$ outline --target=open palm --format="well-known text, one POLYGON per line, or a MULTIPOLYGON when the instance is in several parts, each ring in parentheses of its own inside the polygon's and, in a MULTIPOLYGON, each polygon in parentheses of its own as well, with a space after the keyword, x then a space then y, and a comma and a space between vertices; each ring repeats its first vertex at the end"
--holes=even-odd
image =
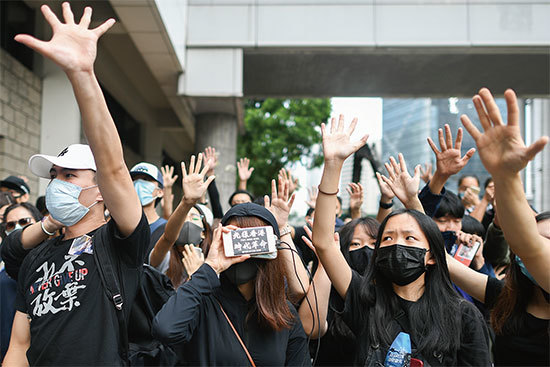
POLYGON ((428 137, 428 142, 432 150, 436 156, 436 168, 439 173, 445 176, 451 176, 461 171, 475 152, 474 148, 470 149, 462 158, 461 153, 461 147, 463 135, 462 129, 459 128, 454 146, 453 145, 451 129, 449 125, 445 124, 445 140, 443 134, 443 130, 439 128, 438 132, 440 147, 440 151, 436 146, 432 139, 428 137))
POLYGON ((363 136, 358 142, 351 142, 350 138, 357 124, 357 118, 354 118, 346 131, 344 131, 344 116, 340 115, 337 125, 335 118, 331 118, 330 132, 326 131, 325 123, 321 125, 323 144, 323 150, 325 162, 333 161, 338 162, 342 162, 366 143, 368 135, 363 136))
POLYGON ((464 126, 475 140, 481 160, 488 172, 494 177, 512 175, 522 170, 535 155, 542 150, 548 141, 548 137, 542 137, 530 146, 526 146, 521 136, 519 125, 519 110, 515 93, 510 89, 505 92, 508 114, 508 125, 504 124, 498 108, 493 97, 488 89, 484 88, 473 99, 484 133, 482 133, 477 129, 466 115, 461 115, 461 120, 464 126))
POLYGON ((115 23, 114 19, 110 19, 94 29, 88 29, 91 20, 92 10, 90 7, 86 7, 79 24, 74 22, 74 16, 71 10, 69 3, 65 2, 62 6, 65 23, 60 22, 58 18, 47 5, 42 5, 41 10, 45 18, 52 28, 53 36, 50 41, 41 41, 29 35, 16 35, 15 40, 27 46, 53 61, 57 64, 66 72, 92 71, 97 51, 97 40, 115 23))
POLYGON ((386 163, 385 166, 388 172, 388 177, 381 175, 382 180, 389 186, 395 195, 402 203, 407 204, 409 201, 417 196, 420 180, 420 166, 418 165, 415 169, 415 174, 411 177, 407 170, 406 163, 402 154, 399 154, 399 165, 393 157, 390 157, 390 164, 386 163))

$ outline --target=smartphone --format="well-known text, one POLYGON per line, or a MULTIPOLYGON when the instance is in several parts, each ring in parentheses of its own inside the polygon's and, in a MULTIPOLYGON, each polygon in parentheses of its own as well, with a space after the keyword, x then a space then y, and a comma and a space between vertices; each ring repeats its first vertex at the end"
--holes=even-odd
POLYGON ((476 195, 479 195, 480 191, 480 188, 475 186, 472 186, 468 188, 471 191, 476 195))
POLYGON ((460 244, 457 249, 453 257, 462 263, 467 266, 471 266, 470 265, 478 250, 481 244, 480 242, 476 241, 471 247, 464 244, 460 244))
POLYGON ((251 255, 256 255, 276 253, 276 237, 271 226, 263 226, 259 227, 241 228, 223 233, 223 242, 225 255, 228 257, 234 257, 248 254, 251 255))

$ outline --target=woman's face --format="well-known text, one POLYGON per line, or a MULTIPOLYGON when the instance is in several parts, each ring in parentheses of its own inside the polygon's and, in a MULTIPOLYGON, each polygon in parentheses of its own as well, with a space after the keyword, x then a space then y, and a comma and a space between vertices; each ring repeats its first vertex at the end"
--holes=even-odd
POLYGON ((429 251, 430 249, 428 241, 424 233, 414 218, 405 213, 404 214, 396 215, 390 218, 387 222, 382 235, 381 240, 380 247, 390 246, 396 244, 415 247, 424 248, 427 250, 426 255, 426 265, 432 264, 436 263, 429 251))
POLYGON ((190 222, 204 229, 204 225, 203 223, 202 216, 198 210, 194 207, 192 207, 188 213, 186 217, 186 222, 190 222))
POLYGON ((349 251, 354 251, 367 246, 373 250, 375 246, 376 238, 369 235, 366 230, 364 225, 359 224, 355 226, 353 235, 351 243, 349 247, 349 251))
POLYGON ((9 212, 6 218, 5 224, 6 226, 6 232, 10 232, 14 230, 17 224, 23 227, 28 224, 36 223, 32 215, 26 208, 22 207, 17 207, 9 212))

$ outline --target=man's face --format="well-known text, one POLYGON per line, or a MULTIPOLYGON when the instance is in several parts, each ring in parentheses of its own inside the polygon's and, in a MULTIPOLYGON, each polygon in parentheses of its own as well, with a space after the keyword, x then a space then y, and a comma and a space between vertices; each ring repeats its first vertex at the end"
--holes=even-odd
POLYGON ((240 193, 233 196, 235 197, 232 198, 231 205, 233 206, 244 203, 248 203, 252 201, 251 200, 250 196, 244 193, 240 193))
POLYGON ((458 232, 461 230, 462 226, 462 218, 457 218, 452 216, 448 214, 445 214, 447 215, 437 218, 433 218, 441 232, 450 231, 458 232))
POLYGON ((464 192, 470 187, 479 187, 479 184, 476 178, 474 177, 468 176, 463 178, 460 185, 458 189, 459 193, 463 193, 464 192))
POLYGON ((53 165, 50 171, 50 179, 57 179, 74 184, 83 188, 87 188, 95 185, 96 187, 81 191, 78 199, 81 204, 87 207, 91 206, 95 201, 102 201, 102 198, 99 192, 99 189, 95 180, 95 173, 93 170, 85 169, 71 169, 63 168, 53 165))
MULTIPOLYGON (((135 181, 139 179, 146 181, 151 182, 155 184, 155 189, 151 195, 155 198, 159 198, 163 196, 164 192, 162 188, 160 187, 159 183, 150 176, 145 174, 137 174, 132 177, 133 181, 135 181)), ((153 206, 154 204, 156 200, 153 200, 153 206)))
POLYGON ((3 192, 9 192, 15 200, 17 204, 18 203, 27 202, 29 198, 29 194, 19 192, 19 191, 6 187, 0 187, 0 191, 3 192))

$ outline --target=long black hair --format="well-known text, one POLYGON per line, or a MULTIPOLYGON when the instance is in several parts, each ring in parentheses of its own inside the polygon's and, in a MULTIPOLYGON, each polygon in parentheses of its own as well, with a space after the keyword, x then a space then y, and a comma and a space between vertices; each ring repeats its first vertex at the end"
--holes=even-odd
MULTIPOLYGON (((437 226, 433 220, 424 214, 414 210, 402 209, 393 212, 385 218, 380 227, 371 263, 375 264, 376 258, 387 222, 393 217, 399 215, 408 215, 415 219, 428 241, 431 256, 435 259, 435 264, 426 266, 424 293, 419 300, 413 303, 408 313, 411 328, 415 331, 420 340, 414 340, 419 352, 425 355, 434 355, 434 353, 453 354, 459 349, 460 342, 461 320, 460 304, 461 300, 452 286, 446 262, 443 238, 437 226)), ((371 306, 369 314, 365 315, 368 327, 368 332, 371 342, 379 342, 389 346, 393 340, 388 327, 394 317, 401 309, 400 302, 393 289, 392 282, 387 278, 374 266, 370 266, 363 281, 360 295, 363 302, 371 306)))

